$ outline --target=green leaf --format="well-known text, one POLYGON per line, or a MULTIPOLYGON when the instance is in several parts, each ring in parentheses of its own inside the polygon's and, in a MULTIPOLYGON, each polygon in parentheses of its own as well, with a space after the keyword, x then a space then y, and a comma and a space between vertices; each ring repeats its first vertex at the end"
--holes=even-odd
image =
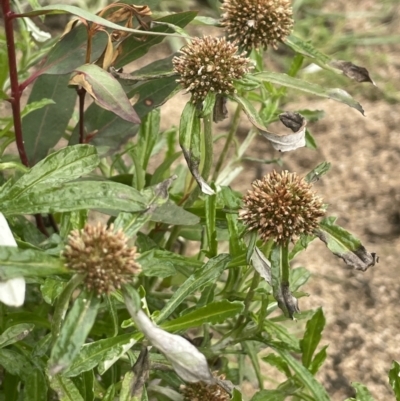
POLYGON ((201 326, 203 323, 216 324, 222 323, 226 321, 226 319, 233 317, 242 312, 243 308, 243 303, 237 301, 231 302, 227 300, 223 300, 221 301, 213 302, 205 306, 188 313, 180 317, 170 321, 164 322, 160 327, 170 332, 175 332, 201 326))
POLYGON ((270 365, 275 367, 289 378, 292 376, 292 375, 289 368, 287 363, 279 356, 275 354, 271 353, 266 356, 267 357, 262 357, 262 360, 270 365))
POLYGON ((92 369, 97 366, 100 362, 104 362, 101 374, 105 372, 112 364, 113 359, 117 360, 133 346, 142 337, 141 333, 126 333, 115 337, 103 339, 84 345, 81 349, 78 355, 72 364, 62 374, 67 377, 76 376, 85 371, 92 369))
POLYGON ((27 173, 14 183, 8 191, 3 196, 7 200, 11 199, 14 201, 26 193, 38 191, 38 186, 41 188, 46 187, 46 188, 60 184, 64 182, 73 180, 92 171, 98 165, 100 160, 97 153, 96 148, 90 145, 74 145, 76 146, 66 147, 58 151, 51 154, 37 164, 27 173))
POLYGON ((167 202, 159 207, 152 213, 151 217, 151 221, 164 223, 167 224, 188 226, 195 225, 200 222, 200 218, 177 205, 172 201, 168 200, 167 202))
POLYGON ((280 355, 295 373, 298 379, 302 382, 305 387, 307 387, 316 400, 321 401, 330 401, 330 397, 328 395, 326 391, 323 387, 313 376, 309 371, 309 370, 302 365, 293 357, 290 354, 287 350, 276 348, 276 352, 280 355))
POLYGON ((295 337, 289 333, 284 325, 275 323, 272 320, 268 319, 264 322, 264 330, 271 335, 272 338, 276 338, 280 340, 284 344, 286 348, 292 351, 300 352, 299 340, 295 337))
POLYGON ((232 401, 241 401, 243 400, 241 392, 235 388, 234 388, 232 393, 232 397, 229 399, 232 401))
MULTIPOLYGON (((35 75, 44 74, 61 75, 70 73, 76 68, 85 63, 86 57, 88 37, 86 26, 80 25, 71 30, 65 35, 53 46, 48 54, 45 58, 45 62, 35 74, 35 75)), ((108 35, 104 32, 98 31, 95 35, 91 37, 91 48, 92 52, 90 58, 91 61, 97 60, 100 57, 107 45, 108 39, 108 35)), ((68 82, 69 77, 65 75, 66 82, 68 82)), ((74 93, 76 99, 76 95, 75 91, 70 91, 74 93)), ((64 90, 67 90, 66 85, 64 90)))
POLYGON ((284 401, 286 398, 286 394, 282 392, 279 390, 262 390, 258 392, 251 398, 251 401, 284 401))
POLYGON ((56 374, 64 370, 69 367, 79 353, 94 323, 100 303, 99 298, 92 292, 83 291, 78 298, 74 301, 74 305, 68 314, 54 345, 52 351, 49 362, 49 367, 51 374, 56 374))
MULTIPOLYGON (((137 133, 139 126, 122 119, 113 113, 103 109, 94 103, 85 111, 85 126, 88 133, 95 133, 90 142, 98 148, 101 155, 106 155, 111 154, 130 138, 137 133)), ((154 79, 148 82, 141 82, 134 86, 134 88, 128 92, 128 97, 140 99, 135 103, 135 110, 138 116, 142 118, 152 110, 158 107, 166 101, 178 85, 176 82, 176 77, 165 77, 167 78, 154 79)), ((74 144, 78 143, 79 137, 79 131, 78 126, 74 130, 70 140, 70 144, 74 144)))
POLYGON ((55 146, 64 134, 74 109, 76 101, 76 92, 67 86, 70 77, 63 75, 44 75, 37 78, 29 95, 27 107, 31 107, 46 98, 50 99, 52 103, 31 112, 27 116, 22 119, 22 129, 26 152, 31 166, 35 164, 46 156, 49 150, 55 146))
MULTIPOLYGON (((241 233, 239 232, 238 215, 237 213, 226 213, 225 217, 228 224, 229 238, 229 250, 230 254, 234 257, 243 253, 244 247, 243 241, 241 239, 241 233)), ((224 204, 227 209, 235 210, 239 207, 237 195, 233 192, 231 188, 227 187, 222 187, 220 194, 223 200, 224 204)))
POLYGON ((310 372, 314 375, 315 375, 323 364, 326 359, 327 355, 326 349, 327 351, 328 346, 324 346, 315 356, 310 365, 308 368, 310 372))
POLYGON ((343 228, 335 224, 336 217, 330 217, 323 219, 320 223, 320 230, 318 230, 317 235, 327 246, 331 252, 343 260, 349 266, 359 270, 366 271, 370 266, 374 266, 377 260, 376 254, 367 252, 361 241, 343 228))
POLYGON ((86 401, 82 397, 79 391, 72 381, 71 379, 64 377, 60 375, 55 375, 50 378, 50 386, 57 394, 59 401, 86 401))
POLYGON ((42 370, 37 368, 33 368, 28 371, 26 378, 24 380, 24 401, 48 401, 48 388, 46 380, 42 370))
POLYGON ((318 308, 311 319, 307 321, 306 328, 303 338, 300 342, 300 346, 302 351, 302 362, 304 367, 309 368, 312 360, 312 357, 321 339, 323 330, 326 322, 322 309, 318 308))
POLYGON ((31 249, 24 250, 13 247, 0 247, 0 279, 2 281, 17 277, 29 277, 46 276, 54 274, 64 274, 69 272, 64 266, 62 260, 49 256, 43 252, 31 249))
POLYGON ((307 282, 311 275, 311 274, 307 269, 303 267, 298 267, 300 268, 293 269, 291 270, 290 279, 290 290, 293 292, 297 291, 297 290, 307 282))
MULTIPOLYGON (((122 41, 120 54, 115 63, 116 68, 120 68, 145 55, 151 47, 159 43, 163 40, 162 36, 149 37, 144 40, 137 40, 137 37, 132 36, 122 41)), ((175 13, 155 20, 155 22, 160 22, 173 24, 179 27, 183 28, 194 19, 197 14, 195 11, 186 11, 188 12, 175 13)), ((156 32, 160 34, 164 32, 167 33, 173 33, 174 31, 172 28, 166 25, 156 25, 149 30, 152 32, 156 32)))
POLYGON ((40 288, 43 298, 44 301, 50 305, 53 305, 56 299, 61 293, 65 287, 66 283, 57 279, 47 278, 44 283, 40 286, 40 288))
POLYGON ((150 251, 143 253, 139 256, 137 260, 141 267, 144 275, 150 277, 158 277, 163 278, 171 276, 176 274, 176 270, 171 260, 165 259, 158 259, 155 255, 155 250, 150 250, 150 251))
POLYGON ((21 377, 22 378, 26 372, 26 368, 30 368, 29 363, 25 357, 19 353, 13 350, 4 348, 0 350, 0 365, 5 370, 12 375, 21 377))
POLYGON ((94 393, 94 380, 95 382, 94 374, 93 370, 88 370, 90 371, 84 372, 78 376, 73 379, 72 379, 74 383, 77 387, 84 400, 85 401, 93 401, 95 396, 94 393))
POLYGON ((331 163, 327 162, 322 162, 316 167, 306 175, 305 179, 308 183, 312 183, 316 181, 322 176, 329 172, 329 171, 331 167, 331 163))
POLYGON ((371 394, 365 385, 362 384, 357 382, 352 382, 352 386, 356 389, 356 395, 355 400, 358 401, 375 401, 371 394))
POLYGON ((140 119, 133 108, 125 92, 116 78, 100 67, 94 64, 85 64, 75 69, 76 74, 71 77, 69 84, 84 87, 88 93, 92 96, 98 105, 105 109, 110 111, 125 120, 133 124, 140 124, 140 119))
POLYGON ((202 287, 215 281, 226 267, 230 260, 230 255, 225 254, 221 254, 211 259, 203 266, 197 269, 195 273, 188 278, 175 292, 157 317, 157 323, 160 323, 164 320, 185 300, 187 296, 193 294, 202 287))
MULTIPOLYGON (((201 142, 200 135, 201 131, 200 120, 196 107, 191 101, 188 101, 181 115, 179 130, 179 143, 190 171, 200 187, 204 187, 203 192, 208 186, 204 181, 200 174, 199 170, 201 158, 201 142)), ((212 194, 213 192, 210 187, 210 191, 205 193, 212 194)))
POLYGON ((85 209, 100 208, 98 209, 132 212, 144 211, 147 207, 145 203, 146 199, 134 188, 121 184, 113 182, 89 181, 78 181, 76 182, 66 183, 59 187, 54 187, 46 188, 42 186, 14 201, 3 202, 2 206, 4 215, 67 212, 85 209))
POLYGON ((396 401, 400 401, 400 365, 397 361, 393 361, 391 369, 389 372, 389 382, 394 392, 396 399, 396 401))
POLYGON ((155 145, 156 145, 159 134, 160 126, 160 109, 155 109, 146 115, 146 116, 142 121, 138 134, 137 145, 135 152, 138 156, 141 165, 144 171, 146 171, 149 161, 155 145))
POLYGON ((17 324, 6 329, 0 336, 0 348, 2 348, 22 340, 32 331, 35 326, 32 324, 27 323, 23 324, 17 324))
POLYGON ((265 81, 298 90, 318 96, 334 100, 345 104, 359 111, 364 115, 364 111, 361 105, 352 98, 345 90, 337 88, 324 88, 317 84, 307 82, 300 79, 291 77, 285 74, 265 71, 246 76, 259 82, 263 82, 265 81))
POLYGON ((60 4, 56 4, 42 7, 30 12, 19 14, 19 17, 29 17, 41 15, 58 14, 65 14, 67 13, 75 15, 84 19, 114 30, 127 32, 134 33, 141 36, 145 35, 162 36, 166 35, 173 36, 178 36, 165 33, 154 32, 143 30, 138 30, 122 26, 114 23, 96 15, 89 12, 81 8, 71 5, 60 4))

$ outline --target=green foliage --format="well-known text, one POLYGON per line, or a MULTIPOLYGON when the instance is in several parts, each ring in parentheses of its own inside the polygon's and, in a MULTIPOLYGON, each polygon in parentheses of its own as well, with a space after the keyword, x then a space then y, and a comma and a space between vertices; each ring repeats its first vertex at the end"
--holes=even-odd
MULTIPOLYGON (((326 359, 328 346, 320 346, 326 321, 321 308, 300 312, 296 304, 311 273, 305 267, 291 268, 292 260, 317 238, 348 265, 364 271, 375 263, 377 255, 369 253, 358 239, 328 216, 320 222, 317 230, 279 246, 272 237, 264 244, 245 227, 240 215, 243 194, 229 187, 242 170, 246 155, 258 134, 276 149, 283 151, 319 146, 306 125, 323 117, 322 110, 285 111, 289 89, 341 102, 363 113, 363 107, 342 88, 328 88, 298 77, 305 59, 316 63, 329 72, 358 82, 372 80, 346 73, 348 65, 331 58, 293 33, 282 45, 291 48, 286 71, 265 71, 263 49, 254 50, 247 56, 254 67, 247 75, 232 81, 236 93, 229 95, 208 92, 203 105, 189 100, 175 125, 162 132, 160 107, 181 90, 173 66, 174 49, 166 58, 144 58, 155 45, 168 40, 169 49, 179 48, 190 40, 188 24, 217 25, 218 19, 200 17, 193 11, 157 13, 157 5, 165 11, 166 4, 157 1, 127 0, 97 14, 76 5, 43 5, 31 0, 32 11, 10 14, 11 1, 2 1, 6 35, 0 35, 0 96, 12 104, 12 115, 0 119, 0 193, 1 211, 0 228, 0 361, 0 401, 28 400, 45 401, 183 400, 181 385, 200 381, 227 391, 231 400, 239 401, 251 398, 241 392, 241 384, 255 375, 259 387, 251 400, 330 400, 327 392, 314 376, 326 359), (31 38, 27 25, 21 24, 17 43, 12 39, 12 20, 63 13, 77 17, 80 23, 67 25, 64 34, 40 45, 31 38), (127 266, 122 256, 129 248, 141 271, 129 274, 107 295, 93 292, 94 284, 123 273, 114 266, 127 266), (286 377, 273 388, 266 389, 262 362, 268 363, 286 377), (216 131, 213 121, 228 117, 224 102, 232 102, 235 108, 228 132, 216 131), (103 243, 104 237, 86 239, 87 227, 106 226, 113 241, 103 243), (248 119, 252 127, 244 138, 238 135, 240 118, 248 119), (143 67, 129 74, 119 70, 138 59, 143 67), (26 107, 21 108, 21 93, 32 84, 26 107), (290 320, 295 318, 306 323, 302 335, 290 320), (7 152, 15 140, 19 158, 7 152), (16 70, 16 47, 22 50, 21 62, 16 70), (65 256, 78 248, 79 260, 65 256), (271 132, 269 124, 278 122, 278 132, 271 132)), ((399 364, 394 362, 388 377, 396 397, 400 401, 399 364)), ((331 165, 325 161, 314 168, 304 179, 310 184, 327 173, 331 165)), ((355 382, 356 400, 372 400, 367 388, 355 382)), ((213 72, 215 60, 197 70, 197 75, 213 72)), ((256 160, 279 165, 280 160, 256 160)), ((37 34, 47 36, 36 27, 37 34)))

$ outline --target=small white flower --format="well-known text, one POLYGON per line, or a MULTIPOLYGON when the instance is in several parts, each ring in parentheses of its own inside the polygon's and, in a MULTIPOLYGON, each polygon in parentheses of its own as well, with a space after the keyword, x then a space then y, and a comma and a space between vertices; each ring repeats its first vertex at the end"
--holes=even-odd
MULTIPOLYGON (((23 277, 17 277, 6 281, 0 282, 0 301, 9 306, 19 307, 23 304, 25 296, 25 281, 23 277)), ((1 212, 0 214, 0 246, 13 246, 18 247, 12 233, 4 216, 1 212)))

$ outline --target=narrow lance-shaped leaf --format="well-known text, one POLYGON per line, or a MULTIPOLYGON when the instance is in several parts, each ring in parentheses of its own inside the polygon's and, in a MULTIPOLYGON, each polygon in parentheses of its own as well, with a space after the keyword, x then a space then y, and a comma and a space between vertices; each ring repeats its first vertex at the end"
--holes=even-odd
POLYGON ((14 325, 6 329, 0 336, 0 348, 5 347, 16 342, 20 341, 26 337, 33 329, 35 324, 25 323, 20 324, 14 325))
POLYGON ((64 377, 60 375, 56 375, 50 378, 50 386, 57 394, 59 401, 86 401, 82 397, 78 389, 72 381, 71 379, 64 377))
POLYGON ((336 217, 330 217, 323 219, 320 223, 320 230, 317 231, 317 235, 327 246, 330 251, 344 261, 347 265, 356 269, 357 270, 366 271, 370 266, 374 266, 378 259, 375 253, 369 253, 362 244, 360 240, 355 237, 350 233, 341 227, 335 224, 336 217))
POLYGON ((393 361, 391 369, 389 372, 389 382, 394 392, 396 399, 396 401, 400 401, 400 365, 397 361, 393 361))
POLYGON ((32 11, 21 14, 19 14, 19 17, 29 17, 41 15, 56 14, 63 14, 67 13, 75 15, 84 19, 84 20, 94 22, 99 25, 119 31, 129 32, 141 35, 166 36, 180 36, 180 35, 164 33, 134 29, 119 25, 105 19, 89 12, 81 8, 72 5, 58 4, 38 8, 32 11))
POLYGON ((91 209, 98 208, 107 211, 119 211, 132 212, 145 211, 147 208, 145 197, 138 191, 132 187, 113 182, 85 181, 78 181, 76 182, 66 183, 59 187, 49 188, 41 186, 30 193, 20 197, 15 201, 7 201, 2 204, 3 211, 6 215, 21 214, 51 213, 60 212, 67 212, 85 209, 91 209))
POLYGON ((53 347, 49 362, 49 366, 50 374, 54 375, 66 369, 73 361, 79 353, 82 346, 85 342, 86 338, 94 323, 100 303, 100 299, 92 292, 83 291, 75 301, 72 308, 68 314, 60 333, 53 347))
POLYGON ((198 327, 205 323, 214 324, 223 323, 227 319, 235 316, 243 310, 243 303, 235 301, 230 303, 227 299, 221 301, 213 302, 192 312, 186 314, 175 319, 163 323, 160 327, 170 332, 175 332, 195 327, 198 327))
POLYGON ((69 272, 64 266, 62 260, 50 256, 41 251, 30 249, 21 249, 13 247, 0 247, 0 280, 6 280, 18 277, 26 277, 47 276, 53 274, 64 274, 69 272))
POLYGON ((309 41, 304 41, 298 37, 292 34, 283 41, 295 51, 312 59, 315 63, 323 68, 336 73, 341 73, 349 78, 359 82, 369 82, 375 85, 375 84, 370 77, 367 69, 363 67, 354 65, 352 62, 339 60, 334 60, 313 47, 309 41))
POLYGON ((320 307, 314 314, 312 318, 307 321, 306 328, 303 338, 300 342, 302 353, 302 361, 303 365, 307 368, 310 366, 314 352, 320 341, 322 336, 322 332, 325 325, 325 318, 323 312, 320 307))
POLYGON ((201 157, 200 153, 201 149, 201 143, 200 134, 201 132, 200 119, 197 114, 196 106, 191 102, 189 101, 182 112, 179 129, 179 142, 190 171, 201 189, 203 193, 210 195, 214 194, 214 190, 207 184, 201 175, 199 170, 200 166, 201 157))
POLYGON ((358 401, 375 401, 367 387, 361 383, 355 382, 353 382, 352 385, 356 390, 356 395, 355 400, 358 401))
POLYGON ((24 400, 28 401, 48 401, 48 388, 46 379, 44 375, 43 370, 35 367, 27 371, 26 377, 24 379, 24 400))
MULTIPOLYGON (((24 301, 25 295, 25 281, 22 275, 18 274, 9 279, 4 281, 0 277, 0 302, 6 303, 6 305, 18 307, 22 305, 24 301)), ((8 224, 3 214, 0 212, 0 246, 15 247, 17 246, 16 242, 8 224)))
POLYGON ((211 259, 203 266, 197 269, 195 273, 188 278, 177 290, 173 295, 157 317, 157 323, 161 322, 165 319, 185 300, 187 296, 193 293, 202 287, 215 281, 226 267, 230 260, 230 255, 225 254, 221 254, 211 259))
POLYGON ((134 345, 139 340, 144 336, 140 333, 126 333, 115 337, 103 339, 90 343, 84 345, 81 349, 78 355, 71 365, 63 372, 63 376, 70 377, 76 376, 85 371, 92 369, 102 362, 102 369, 99 365, 99 373, 102 374, 134 345))
POLYGON ((69 85, 78 86, 82 86, 93 98, 101 107, 112 112, 125 120, 134 124, 140 124, 140 119, 131 104, 119 82, 109 73, 98 66, 93 64, 85 64, 75 69, 76 74, 72 76, 69 82, 69 85))
POLYGON ((307 387, 316 400, 321 401, 330 401, 330 397, 328 395, 326 391, 323 387, 313 376, 308 369, 298 362, 287 350, 281 349, 276 349, 276 351, 285 361, 295 373, 297 378, 302 382, 305 387, 307 387))
POLYGON ((361 105, 350 96, 345 90, 337 88, 324 88, 318 84, 310 83, 300 79, 289 76, 285 74, 273 72, 265 72, 257 73, 247 76, 250 78, 260 82, 266 81, 272 83, 295 89, 318 96, 334 100, 345 104, 359 111, 364 115, 364 111, 361 105))
POLYGON ((58 184, 76 179, 83 175, 90 173, 98 165, 100 160, 98 156, 96 148, 90 145, 74 145, 76 146, 67 147, 51 154, 43 160, 35 165, 29 172, 25 174, 11 186, 8 192, 3 195, 6 199, 11 199, 14 201, 22 195, 28 192, 37 191, 39 185, 43 185, 47 188, 58 184))

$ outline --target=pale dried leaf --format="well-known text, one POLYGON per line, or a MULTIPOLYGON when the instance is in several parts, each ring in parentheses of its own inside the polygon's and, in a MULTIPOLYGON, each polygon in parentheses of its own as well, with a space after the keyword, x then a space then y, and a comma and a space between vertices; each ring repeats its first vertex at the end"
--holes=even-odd
MULTIPOLYGON (((26 285, 23 277, 17 277, 0 283, 0 301, 9 306, 19 307, 23 305, 25 296, 25 289, 26 285)), ((1 212, 0 215, 0 246, 8 246, 17 247, 17 244, 5 218, 1 212)))
POLYGON ((200 381, 211 384, 215 381, 209 369, 205 356, 197 350, 197 348, 184 338, 180 336, 168 333, 155 325, 146 315, 143 311, 139 310, 136 314, 132 314, 132 318, 139 329, 153 345, 164 354, 166 358, 170 361, 176 373, 184 380, 188 382, 196 382, 200 381))
POLYGON ((272 285, 272 278, 271 265, 269 261, 258 247, 255 247, 251 259, 253 266, 255 269, 260 275, 268 284, 272 285))

